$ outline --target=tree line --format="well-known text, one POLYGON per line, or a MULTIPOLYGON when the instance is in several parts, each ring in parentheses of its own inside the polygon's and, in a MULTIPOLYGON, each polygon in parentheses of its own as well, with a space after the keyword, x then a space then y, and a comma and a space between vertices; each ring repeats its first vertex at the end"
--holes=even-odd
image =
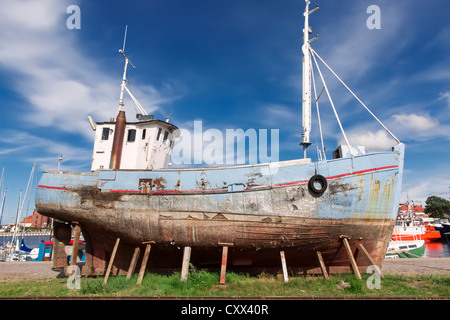
POLYGON ((440 197, 436 196, 431 196, 426 199, 425 204, 426 202, 425 210, 424 210, 426 214, 433 218, 449 218, 450 216, 450 201, 440 197))

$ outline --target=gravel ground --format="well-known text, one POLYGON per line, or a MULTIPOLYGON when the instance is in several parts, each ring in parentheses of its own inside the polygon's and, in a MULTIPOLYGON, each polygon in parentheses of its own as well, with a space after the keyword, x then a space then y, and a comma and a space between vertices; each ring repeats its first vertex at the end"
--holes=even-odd
POLYGON ((386 274, 399 275, 423 275, 428 274, 439 275, 450 275, 450 258, 412 258, 410 259, 385 259, 382 268, 382 272, 386 274))
MULTIPOLYGON (((430 274, 436 274, 450 275, 450 258, 419 258, 415 259, 385 259, 383 264, 382 271, 385 274, 411 275, 430 274)), ((38 280, 55 279, 60 277, 64 277, 60 271, 52 271, 53 262, 49 261, 44 262, 0 262, 0 282, 14 282, 24 280, 38 280)))
POLYGON ((61 277, 61 271, 52 271, 53 261, 38 262, 34 262, 30 261, 28 262, 0 262, 0 282, 13 282, 25 280, 35 280, 56 279, 57 277, 61 277))

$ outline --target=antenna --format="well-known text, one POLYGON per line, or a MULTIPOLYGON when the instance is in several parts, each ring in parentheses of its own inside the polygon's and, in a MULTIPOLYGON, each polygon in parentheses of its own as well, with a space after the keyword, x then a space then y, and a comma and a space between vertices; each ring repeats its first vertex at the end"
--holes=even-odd
POLYGON ((126 39, 127 33, 127 25, 126 25, 124 37, 122 52, 126 51, 125 50, 126 39))
MULTIPOLYGON (((119 101, 119 111, 121 111, 121 109, 124 105, 123 101, 123 97, 125 90, 129 94, 135 104, 143 115, 148 115, 144 108, 142 106, 134 96, 131 92, 126 85, 126 75, 128 63, 132 68, 136 68, 129 60, 125 54, 125 49, 127 33, 127 25, 126 25, 124 37, 123 45, 122 49, 119 49, 119 51, 123 56, 125 59, 125 63, 122 81, 121 85, 121 89, 119 101)), ((91 125, 92 127, 92 122, 91 125)))
POLYGON ((127 67, 129 63, 132 68, 136 68, 133 65, 126 56, 124 51, 126 42, 127 30, 127 24, 125 30, 123 45, 123 49, 119 49, 119 51, 123 56, 125 59, 125 63, 122 81, 121 85, 121 89, 119 101, 119 111, 120 111, 124 104, 123 101, 123 95, 126 88, 126 77, 127 67))

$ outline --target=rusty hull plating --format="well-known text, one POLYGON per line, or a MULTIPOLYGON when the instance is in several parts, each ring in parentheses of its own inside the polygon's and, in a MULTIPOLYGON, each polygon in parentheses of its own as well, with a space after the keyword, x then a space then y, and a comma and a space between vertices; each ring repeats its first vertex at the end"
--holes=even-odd
MULTIPOLYGON (((205 267, 220 267, 221 256, 219 243, 232 243, 229 253, 229 267, 250 270, 265 268, 280 268, 279 251, 284 250, 289 267, 315 271, 319 266, 315 251, 320 251, 330 272, 349 269, 349 260, 339 236, 349 236, 352 249, 357 254, 357 244, 363 244, 377 265, 381 266, 395 222, 401 186, 404 147, 401 143, 391 152, 378 153, 311 163, 306 159, 287 161, 278 163, 218 168, 170 169, 152 171, 138 170, 101 170, 84 174, 44 172, 36 192, 36 206, 39 213, 70 223, 78 221, 86 240, 86 264, 83 270, 84 275, 104 274, 116 237, 122 238, 112 272, 117 274, 126 272, 135 247, 146 241, 155 241, 148 267, 152 269, 181 267, 183 246, 192 246, 191 263, 205 267), (316 194, 309 187, 309 179, 316 174, 323 176, 328 186, 322 194, 316 194)), ((358 265, 369 265, 360 255, 356 254, 358 265)), ((60 223, 55 229, 55 236, 67 226, 60 223)))

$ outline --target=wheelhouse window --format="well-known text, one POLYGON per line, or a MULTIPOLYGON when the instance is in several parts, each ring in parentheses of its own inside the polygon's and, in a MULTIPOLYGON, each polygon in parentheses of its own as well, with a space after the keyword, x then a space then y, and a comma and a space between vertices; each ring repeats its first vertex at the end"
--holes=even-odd
POLYGON ((134 142, 136 137, 136 130, 134 129, 129 129, 128 131, 127 142, 134 142))
POLYGON ((142 132, 142 140, 144 140, 146 136, 146 129, 143 129, 142 132))
POLYGON ((102 140, 107 140, 109 139, 110 129, 108 128, 103 128, 102 133, 101 141, 102 140))
POLYGON ((166 131, 165 130, 163 141, 163 143, 166 143, 168 136, 169 133, 166 131))
POLYGON ((159 128, 158 131, 156 140, 159 141, 161 133, 161 128, 159 128))

